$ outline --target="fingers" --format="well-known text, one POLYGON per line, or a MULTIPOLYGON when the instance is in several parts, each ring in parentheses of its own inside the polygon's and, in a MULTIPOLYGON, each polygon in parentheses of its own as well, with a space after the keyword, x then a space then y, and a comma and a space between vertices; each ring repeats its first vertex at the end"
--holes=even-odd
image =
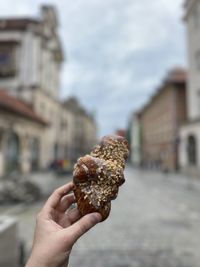
POLYGON ((57 208, 58 208, 59 211, 64 212, 74 203, 76 202, 75 196, 72 194, 71 195, 67 195, 62 198, 57 208))
POLYGON ((70 226, 77 221, 82 217, 80 213, 77 208, 75 208, 69 211, 65 214, 60 222, 60 225, 64 228, 66 228, 70 226))
POLYGON ((78 221, 69 227, 62 231, 66 231, 68 235, 68 238, 72 239, 70 240, 72 244, 73 245, 76 241, 79 238, 90 229, 102 220, 102 218, 100 214, 98 213, 90 213, 92 214, 88 214, 83 217, 78 221))
POLYGON ((77 208, 75 208, 73 209, 67 213, 69 219, 71 223, 72 224, 79 220, 82 216, 81 215, 81 214, 77 208))
POLYGON ((55 190, 49 198, 46 203, 44 207, 47 208, 55 208, 59 203, 62 197, 72 191, 72 190, 74 186, 75 185, 71 182, 55 190))

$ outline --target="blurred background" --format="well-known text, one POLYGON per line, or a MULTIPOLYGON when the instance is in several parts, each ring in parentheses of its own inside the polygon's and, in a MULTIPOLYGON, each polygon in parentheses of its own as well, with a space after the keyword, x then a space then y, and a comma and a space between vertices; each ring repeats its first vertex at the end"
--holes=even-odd
POLYGON ((110 217, 79 240, 74 247, 70 260, 70 267, 199 267, 200 257, 199 225, 200 221, 200 36, 200 0, 156 0, 152 1, 142 0, 107 0, 49 1, 45 0, 27 1, 0 0, 0 193, 0 267, 23 267, 31 250, 36 215, 54 189, 72 180, 73 166, 79 156, 87 154, 103 135, 114 133, 126 137, 130 144, 130 155, 125 173, 127 182, 120 189, 120 194, 112 204, 112 211, 110 217))

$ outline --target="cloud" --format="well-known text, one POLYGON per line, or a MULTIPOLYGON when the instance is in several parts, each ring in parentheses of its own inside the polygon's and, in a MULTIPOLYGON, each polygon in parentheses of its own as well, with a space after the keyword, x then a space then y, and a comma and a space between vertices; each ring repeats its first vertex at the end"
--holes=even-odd
POLYGON ((141 107, 157 87, 168 70, 175 65, 186 65, 185 61, 186 55, 185 50, 184 27, 181 20, 182 12, 182 0, 173 1, 171 0, 156 0, 152 1, 146 0, 110 0, 106 1, 98 0, 80 0, 72 1, 68 0, 52 1, 30 1, 22 0, 18 3, 11 0, 4 1, 0 0, 1 7, 0 15, 38 15, 39 4, 44 3, 53 3, 57 5, 60 17, 60 32, 66 55, 67 61, 63 66, 61 77, 62 97, 69 96, 70 94, 77 95, 85 106, 91 111, 96 111, 98 121, 100 130, 100 135, 112 132, 115 128, 122 127, 126 127, 127 120, 131 112, 141 107))

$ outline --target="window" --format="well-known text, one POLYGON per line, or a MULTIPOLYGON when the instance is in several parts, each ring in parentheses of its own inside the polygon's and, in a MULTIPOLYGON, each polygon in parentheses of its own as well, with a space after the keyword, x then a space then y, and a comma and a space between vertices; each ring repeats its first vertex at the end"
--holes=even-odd
POLYGON ((40 112, 41 114, 45 113, 45 106, 43 102, 41 102, 40 105, 40 112))
POLYGON ((188 138, 187 146, 187 150, 188 160, 189 165, 194 166, 197 164, 197 144, 195 136, 191 135, 188 138))
POLYGON ((9 136, 8 136, 5 153, 6 159, 5 164, 6 162, 6 168, 7 172, 15 171, 18 170, 19 165, 20 153, 20 148, 19 137, 15 133, 11 132, 9 136))
POLYGON ((6 77, 10 77, 15 75, 16 73, 16 67, 15 52, 16 48, 14 43, 4 42, 2 43, 0 43, 0 76, 1 78, 6 77))
POLYGON ((200 116, 200 89, 197 93, 197 101, 196 99, 197 102, 198 112, 200 116))
POLYGON ((193 15, 193 24, 195 28, 198 28, 200 24, 200 15, 198 6, 197 4, 194 8, 193 15))
POLYGON ((195 57, 195 61, 196 67, 199 71, 200 69, 200 51, 196 52, 195 57))
POLYGON ((61 118, 61 122, 60 125, 61 129, 67 128, 67 121, 63 118, 62 120, 61 118))
POLYGON ((32 138, 30 142, 30 146, 31 158, 31 164, 32 170, 38 170, 39 166, 40 150, 40 144, 39 139, 35 138, 32 138))

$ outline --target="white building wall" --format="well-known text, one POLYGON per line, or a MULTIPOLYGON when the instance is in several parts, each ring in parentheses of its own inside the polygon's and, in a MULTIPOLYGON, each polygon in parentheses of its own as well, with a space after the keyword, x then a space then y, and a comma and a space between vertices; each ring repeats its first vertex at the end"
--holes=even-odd
POLYGON ((180 136, 179 155, 179 163, 182 170, 191 174, 199 175, 200 167, 200 124, 198 123, 194 124, 189 124, 185 126, 182 126, 180 130, 180 136), (195 166, 190 166, 190 165, 188 161, 188 137, 191 136, 191 135, 195 137, 197 145, 196 149, 197 157, 197 165, 195 166))
POLYGON ((131 159, 132 163, 138 166, 141 164, 141 136, 140 138, 141 131, 141 127, 139 119, 138 120, 137 116, 134 116, 131 131, 131 159))
MULTIPOLYGON (((9 32, 0 32, 0 41, 4 41, 11 40, 18 42, 20 44, 16 44, 16 54, 15 52, 16 60, 16 66, 18 70, 19 68, 19 74, 20 76, 21 66, 22 65, 21 58, 22 58, 21 56, 23 48, 23 41, 22 43, 23 36, 23 32, 11 31, 9 32)), ((19 76, 13 76, 15 77, 3 78, 5 79, 0 79, 0 88, 2 88, 7 89, 12 91, 19 87, 20 85, 20 83, 19 76)))
POLYGON ((34 35, 32 39, 33 39, 33 43, 32 52, 33 56, 32 57, 32 63, 33 65, 31 78, 32 78, 30 82, 34 85, 39 85, 40 87, 40 78, 41 62, 40 64, 41 58, 41 38, 39 36, 35 35, 34 35))
POLYGON ((25 32, 22 39, 21 53, 21 57, 20 72, 19 70, 20 76, 19 74, 20 85, 23 87, 28 87, 32 84, 30 82, 32 79, 31 75, 32 77, 33 61, 33 54, 32 56, 33 48, 33 38, 32 33, 28 32, 25 32))
POLYGON ((0 79, 0 87, 15 90, 20 87, 24 87, 28 88, 36 84, 40 85, 40 78, 39 80, 40 74, 40 37, 31 32, 27 31, 28 32, 21 32, 14 31, 10 32, 0 32, 0 41, 8 40, 17 41, 16 48, 16 54, 17 74, 16 76, 9 78, 0 79))
POLYGON ((197 59, 198 61, 197 55, 200 51, 200 1, 195 1, 195 5, 194 3, 192 10, 189 13, 186 19, 187 34, 188 52, 189 73, 188 78, 188 89, 187 91, 188 95, 187 99, 188 103, 188 115, 189 119, 195 119, 199 117, 200 115, 200 55, 199 58, 199 67, 197 67, 197 59), (199 21, 199 25, 195 24, 199 21), (197 17, 198 15, 199 19, 197 19, 196 15, 197 17))
POLYGON ((17 75, 13 77, 9 78, 0 79, 0 88, 7 88, 10 90, 15 91, 19 88, 31 88, 32 86, 36 86, 45 91, 51 97, 58 99, 59 93, 59 81, 60 63, 55 60, 53 55, 54 51, 50 48, 48 44, 42 45, 42 36, 36 35, 31 31, 21 32, 14 31, 10 32, 0 32, 0 40, 8 40, 17 41, 18 43, 16 46, 16 53, 17 75))
POLYGON ((75 118, 75 114, 72 114, 74 113, 70 111, 66 111, 67 123, 67 134, 66 138, 68 149, 68 158, 71 158, 73 151, 74 143, 74 139, 76 127, 75 118))
POLYGON ((188 123, 180 128, 179 135, 180 139, 179 150, 179 164, 182 170, 190 175, 199 175, 200 171, 200 122, 198 122, 200 115, 200 0, 188 0, 188 4, 186 10, 186 15, 185 20, 187 32, 188 59, 188 66, 189 64, 188 73, 187 97, 188 119, 188 123), (197 157, 197 162, 196 166, 190 166, 188 156, 188 137, 192 135, 196 138, 197 145, 196 149, 197 157))
POLYGON ((62 107, 59 102, 51 98, 42 91, 40 90, 35 90, 34 93, 34 110, 40 115, 49 123, 49 127, 46 128, 43 133, 41 150, 42 166, 44 167, 54 160, 54 149, 56 144, 59 143, 60 139, 60 134, 59 136, 60 128, 60 121, 62 114, 62 107))
MULTIPOLYGON (((0 142, 0 176, 4 174, 5 174, 6 166, 7 163, 6 158, 6 151, 7 147, 8 137, 11 132, 13 132, 18 136, 20 145, 20 151, 19 158, 20 168, 23 173, 26 173, 30 171, 31 167, 31 157, 30 142, 32 138, 36 138, 39 142, 41 145, 42 141, 43 133, 45 128, 42 126, 29 120, 17 117, 16 118, 14 114, 12 115, 8 114, 1 114, 0 121, 0 126, 2 130, 3 128, 3 133, 0 142)), ((41 163, 41 156, 39 159, 39 167, 43 167, 41 163)))

